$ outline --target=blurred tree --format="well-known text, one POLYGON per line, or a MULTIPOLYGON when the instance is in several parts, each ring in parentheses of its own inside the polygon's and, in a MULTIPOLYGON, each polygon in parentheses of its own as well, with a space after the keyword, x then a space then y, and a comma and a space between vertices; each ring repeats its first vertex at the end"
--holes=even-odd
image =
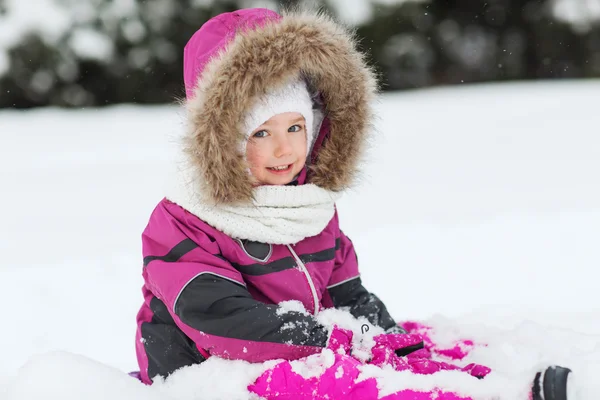
POLYGON ((7 73, 0 81, 0 89, 2 94, 0 98, 0 107, 12 107, 21 108, 51 104, 54 94, 53 90, 56 77, 55 65, 59 56, 58 52, 42 41, 38 36, 30 35, 23 38, 20 46, 10 50, 8 54, 11 64, 7 73))
POLYGON ((428 14, 421 3, 407 2, 399 5, 383 5, 375 8, 373 22, 357 27, 357 36, 362 39, 359 44, 361 50, 370 54, 372 63, 378 68, 385 78, 383 84, 385 89, 391 89, 427 86, 433 83, 431 72, 437 56, 436 52, 432 45, 430 33, 433 22, 432 16, 428 14))
POLYGON ((382 74, 385 89, 400 89, 442 84, 520 79, 598 76, 596 70, 589 67, 597 62, 589 62, 597 41, 592 40, 595 25, 584 33, 577 31, 572 24, 556 19, 548 0, 437 0, 425 2, 408 1, 397 4, 376 6, 373 21, 358 27, 358 35, 363 38, 363 48, 371 53, 373 63, 382 74))
POLYGON ((181 79, 183 46, 196 29, 211 16, 239 8, 236 1, 220 1, 204 5, 198 0, 165 1, 161 0, 138 0, 127 3, 110 0, 60 0, 60 4, 73 10, 74 22, 53 47, 43 41, 40 34, 30 34, 21 41, 20 45, 9 50, 10 69, 0 80, 0 89, 4 94, 0 98, 0 107, 30 107, 48 104, 63 106, 93 106, 123 102, 156 103, 172 102, 176 97, 183 95, 181 79))
POLYGON ((584 44, 585 48, 584 53, 585 53, 584 66, 584 76, 600 76, 600 24, 596 24, 595 26, 592 26, 584 44))
MULTIPOLYGON (((61 31, 56 27, 30 27, 16 43, 0 48, 0 107, 23 108, 48 105, 83 107, 129 102, 142 103, 169 103, 184 95, 182 80, 182 47, 197 28, 214 15, 259 3, 248 0, 48 0, 56 3, 57 11, 69 25, 61 31)), ((580 25, 556 16, 557 5, 568 0, 423 0, 419 1, 405 0, 400 2, 372 3, 372 18, 356 27, 359 44, 382 77, 382 88, 388 90, 425 87, 434 85, 503 80, 600 76, 600 24, 588 17, 580 25)), ((282 0, 260 3, 275 8, 286 8, 313 4, 332 14, 334 0, 282 0)), ((11 16, 11 3, 0 0, 0 26, 11 16)))

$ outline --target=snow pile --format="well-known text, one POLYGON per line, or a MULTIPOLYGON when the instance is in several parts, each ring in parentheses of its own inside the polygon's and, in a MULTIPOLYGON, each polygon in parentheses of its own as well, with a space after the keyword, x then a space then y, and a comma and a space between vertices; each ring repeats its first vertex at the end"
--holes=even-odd
MULTIPOLYGON (((537 371, 556 363, 572 367, 579 382, 577 389, 578 399, 593 399, 600 390, 600 383, 592 377, 600 371, 600 336, 581 335, 571 331, 552 329, 529 322, 512 331, 495 329, 481 325, 469 325, 439 317, 428 320, 434 342, 451 346, 465 338, 475 340, 475 346, 468 356, 457 364, 484 363, 493 368, 493 372, 481 381, 461 371, 444 371, 431 375, 416 375, 406 371, 398 372, 389 367, 381 368, 365 364, 357 382, 372 378, 376 378, 381 397, 403 390, 431 391, 439 388, 476 399, 504 400, 527 399, 533 377, 537 371)), ((84 398, 91 400, 111 398, 115 400, 138 399, 190 400, 251 399, 252 395, 247 389, 263 372, 274 367, 279 361, 275 360, 260 364, 252 364, 242 361, 232 361, 211 357, 205 363, 181 369, 165 380, 157 378, 152 386, 148 387, 118 370, 82 356, 63 352, 52 352, 32 358, 19 372, 17 379, 9 387, 8 400, 40 399, 73 400, 84 398)), ((325 349, 322 353, 291 362, 292 370, 306 379, 319 376, 334 364, 335 358, 331 350, 325 349)), ((342 311, 327 310, 325 318, 350 321, 352 317, 342 311)), ((437 356, 438 360, 451 362, 446 358, 437 356)))
POLYGON ((263 371, 272 366, 277 362, 269 362, 262 364, 252 364, 242 361, 232 361, 211 357, 205 362, 199 365, 183 368, 172 375, 165 381, 158 381, 151 386, 165 398, 180 400, 219 400, 223 399, 240 400, 250 399, 251 395, 246 387, 254 382, 263 371))

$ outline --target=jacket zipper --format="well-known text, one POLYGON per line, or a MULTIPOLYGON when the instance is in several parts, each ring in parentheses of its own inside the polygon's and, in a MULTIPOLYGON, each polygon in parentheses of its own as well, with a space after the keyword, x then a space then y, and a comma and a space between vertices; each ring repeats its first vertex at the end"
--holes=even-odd
POLYGON ((303 272, 307 280, 313 297, 314 307, 314 311, 313 315, 316 315, 319 311, 319 301, 317 293, 315 288, 314 283, 304 263, 300 259, 299 257, 289 244, 286 245, 298 264, 298 268, 303 272))

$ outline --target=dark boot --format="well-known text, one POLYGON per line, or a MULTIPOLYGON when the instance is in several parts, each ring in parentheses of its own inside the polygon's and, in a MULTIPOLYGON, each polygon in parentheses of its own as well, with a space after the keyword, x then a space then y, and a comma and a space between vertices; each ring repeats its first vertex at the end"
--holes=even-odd
POLYGON ((574 388, 568 388, 568 378, 571 372, 570 369, 558 366, 550 366, 545 371, 537 373, 535 377, 532 392, 532 400, 575 400, 577 399, 568 398, 569 391, 573 392, 574 388))

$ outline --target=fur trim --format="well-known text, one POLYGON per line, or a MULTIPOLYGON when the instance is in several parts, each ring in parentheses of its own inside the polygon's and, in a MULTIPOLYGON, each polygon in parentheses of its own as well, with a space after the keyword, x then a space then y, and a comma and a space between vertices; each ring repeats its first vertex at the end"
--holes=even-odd
POLYGON ((185 143, 185 151, 190 162, 201 175, 198 180, 199 189, 217 204, 247 203, 252 200, 254 183, 244 156, 237 151, 238 143, 244 139, 242 118, 257 97, 263 96, 269 86, 281 84, 300 71, 324 98, 326 116, 330 122, 330 134, 320 149, 316 162, 310 166, 309 182, 331 191, 341 191, 349 187, 356 175, 359 161, 370 125, 371 114, 370 105, 377 88, 374 74, 358 51, 352 33, 326 16, 307 13, 287 13, 278 21, 272 21, 257 29, 238 32, 226 49, 208 63, 198 81, 193 98, 186 103, 190 128, 185 143))

